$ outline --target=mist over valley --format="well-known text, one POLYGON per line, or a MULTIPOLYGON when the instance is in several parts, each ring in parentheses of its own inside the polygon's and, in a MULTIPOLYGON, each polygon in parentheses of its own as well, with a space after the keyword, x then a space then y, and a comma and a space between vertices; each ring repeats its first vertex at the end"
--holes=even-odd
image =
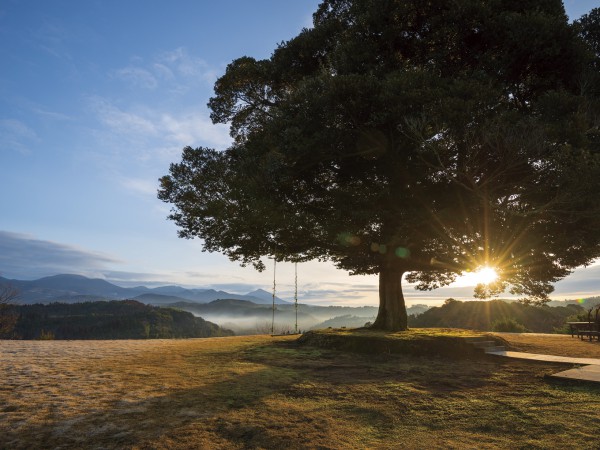
MULTIPOLYGON (((19 291, 18 303, 23 304, 79 303, 130 299, 149 305, 174 308, 189 312, 196 316, 239 334, 257 334, 270 333, 273 320, 273 294, 259 288, 245 294, 236 294, 214 289, 190 289, 173 285, 150 288, 143 286, 124 288, 100 279, 92 279, 78 275, 62 274, 33 280, 13 280, 0 277, 0 284, 11 285, 19 291)), ((377 307, 371 306, 354 307, 346 306, 319 306, 300 303, 296 309, 294 304, 275 296, 275 310, 273 331, 278 334, 292 333, 296 331, 296 316, 298 331, 331 327, 361 327, 374 320, 377 314, 377 307)), ((430 308, 425 305, 414 305, 408 308, 408 314, 419 314, 430 308)))

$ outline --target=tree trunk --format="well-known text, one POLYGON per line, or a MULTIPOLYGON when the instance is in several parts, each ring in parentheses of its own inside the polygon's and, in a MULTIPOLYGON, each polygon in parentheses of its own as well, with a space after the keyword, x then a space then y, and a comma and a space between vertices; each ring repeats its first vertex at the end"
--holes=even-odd
POLYGON ((380 301, 378 315, 371 328, 389 331, 404 331, 408 329, 406 308, 401 285, 402 276, 404 271, 397 268, 382 268, 379 275, 379 297, 380 301))

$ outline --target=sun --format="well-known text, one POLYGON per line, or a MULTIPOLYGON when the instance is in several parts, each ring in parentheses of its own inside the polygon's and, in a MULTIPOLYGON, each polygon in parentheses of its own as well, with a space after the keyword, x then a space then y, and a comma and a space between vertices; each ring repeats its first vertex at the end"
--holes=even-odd
POLYGON ((493 282, 499 277, 495 269, 491 267, 483 267, 477 271, 473 273, 477 281, 477 284, 488 284, 493 282))
POLYGON ((480 268, 476 271, 464 273, 457 279, 456 284, 457 287, 462 286, 474 286, 478 284, 489 284, 495 281, 499 277, 496 271, 493 267, 485 266, 480 268))

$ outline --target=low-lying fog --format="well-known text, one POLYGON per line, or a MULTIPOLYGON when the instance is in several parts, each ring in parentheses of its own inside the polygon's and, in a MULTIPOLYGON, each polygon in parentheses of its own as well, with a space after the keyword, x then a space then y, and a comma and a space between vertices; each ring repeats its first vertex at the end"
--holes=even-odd
MULTIPOLYGON (((338 328, 344 327, 355 328, 364 326, 368 323, 374 321, 377 313, 377 307, 319 307, 303 305, 299 305, 297 319, 297 331, 304 331, 329 327, 338 328)), ((255 305, 251 308, 232 311, 189 310, 195 315, 225 328, 232 330, 237 334, 262 334, 271 333, 273 313, 270 305, 255 305)), ((277 305, 274 320, 274 334, 294 333, 296 329, 296 315, 293 305, 277 305)), ((408 308, 408 314, 420 314, 429 308, 424 305, 415 305, 408 308)))

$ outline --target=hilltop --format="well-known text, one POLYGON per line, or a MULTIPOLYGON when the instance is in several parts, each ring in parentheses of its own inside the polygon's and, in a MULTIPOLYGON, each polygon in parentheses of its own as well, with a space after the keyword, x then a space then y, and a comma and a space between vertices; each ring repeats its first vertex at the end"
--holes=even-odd
MULTIPOLYGON (((9 388, 0 391, 3 418, 0 422, 0 448, 25 449, 43 446, 50 448, 159 448, 164 449, 311 448, 587 448, 597 440, 597 416, 589 410, 597 405, 600 388, 588 385, 571 385, 549 380, 546 376, 566 368, 562 365, 487 358, 465 359, 387 354, 358 354, 297 345, 294 337, 254 336, 189 340, 114 341, 5 341, 0 348, 0 379, 7 381, 9 388)), ((565 336, 557 336, 585 347, 587 343, 565 336)))

